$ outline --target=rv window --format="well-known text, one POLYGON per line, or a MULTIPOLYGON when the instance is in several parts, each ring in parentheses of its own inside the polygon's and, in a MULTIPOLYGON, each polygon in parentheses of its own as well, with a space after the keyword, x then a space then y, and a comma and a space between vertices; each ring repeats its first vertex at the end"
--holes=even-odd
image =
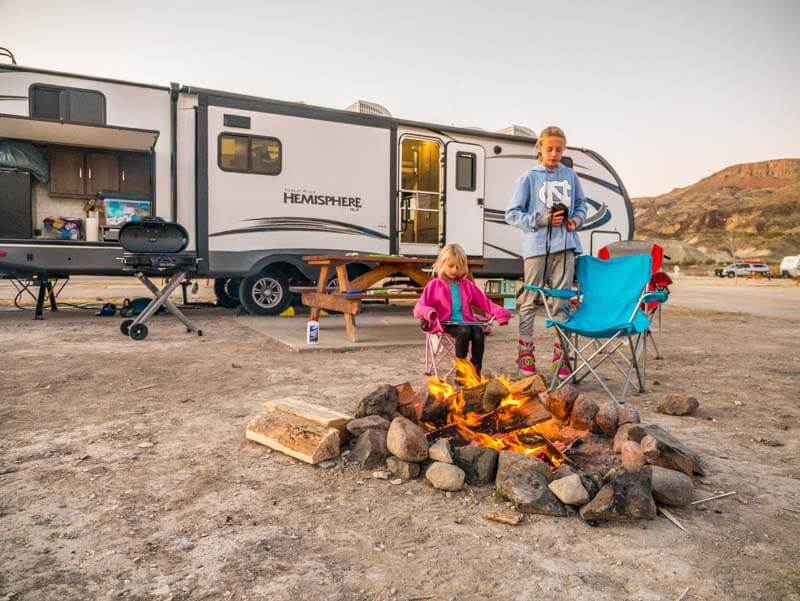
POLYGON ((472 153, 457 152, 456 157, 456 189, 464 191, 473 191, 476 189, 475 170, 476 155, 472 153))
POLYGON ((39 88, 33 90, 33 104, 31 114, 32 117, 38 117, 46 119, 50 119, 59 120, 61 115, 60 106, 60 90, 49 88, 39 88))
POLYGON ((219 166, 221 170, 268 175, 277 175, 281 172, 282 162, 282 151, 280 141, 276 138, 226 134, 220 134, 219 139, 219 166))
POLYGON ((68 90, 68 115, 67 120, 73 122, 105 124, 105 99, 100 93, 92 91, 76 90, 68 90))
POLYGON ((221 135, 219 139, 219 162, 220 166, 223 170, 247 172, 248 168, 248 138, 244 136, 221 135))
POLYGON ((281 169, 281 148, 279 140, 272 138, 251 138, 251 172, 256 173, 270 175, 276 175, 280 173, 281 169))
POLYGON ((106 124, 106 111, 105 98, 101 93, 96 91, 38 85, 32 85, 30 91, 30 111, 31 117, 58 120, 68 122, 102 124, 106 124))

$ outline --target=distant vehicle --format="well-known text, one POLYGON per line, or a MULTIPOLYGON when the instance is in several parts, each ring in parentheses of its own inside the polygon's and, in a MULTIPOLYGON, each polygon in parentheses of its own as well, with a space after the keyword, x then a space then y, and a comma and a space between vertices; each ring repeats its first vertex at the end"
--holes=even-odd
POLYGON ((785 278, 792 277, 800 277, 800 255, 796 255, 794 256, 787 256, 782 259, 779 269, 780 276, 785 278))
POLYGON ((721 269, 717 269, 716 272, 720 277, 729 277, 744 276, 756 274, 760 274, 769 275, 769 268, 767 264, 762 262, 736 262, 738 263, 733 263, 721 269))

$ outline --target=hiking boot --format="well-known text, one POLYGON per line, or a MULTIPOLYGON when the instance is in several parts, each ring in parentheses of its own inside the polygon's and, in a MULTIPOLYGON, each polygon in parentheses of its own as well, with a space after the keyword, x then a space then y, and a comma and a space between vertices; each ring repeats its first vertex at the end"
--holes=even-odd
POLYGON ((572 373, 566 362, 562 361, 563 352, 560 343, 556 342, 553 348, 553 354, 551 362, 551 371, 556 373, 559 380, 563 380, 569 377, 572 373))
POLYGON ((536 374, 535 358, 534 353, 534 344, 531 342, 525 342, 521 340, 519 342, 519 350, 517 362, 517 365, 521 375, 526 376, 531 376, 536 374))

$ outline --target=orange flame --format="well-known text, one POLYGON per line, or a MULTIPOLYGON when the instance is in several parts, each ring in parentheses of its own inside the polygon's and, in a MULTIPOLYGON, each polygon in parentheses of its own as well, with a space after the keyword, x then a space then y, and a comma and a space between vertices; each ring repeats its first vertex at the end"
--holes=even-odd
MULTIPOLYGON (((460 436, 471 444, 483 446, 499 450, 508 450, 530 456, 536 456, 557 468, 564 460, 556 443, 550 443, 549 438, 559 435, 557 423, 553 420, 508 431, 525 409, 526 403, 534 401, 529 395, 519 392, 511 392, 502 400, 494 411, 484 413, 472 411, 465 411, 465 401, 462 390, 434 376, 429 380, 428 389, 437 404, 446 404, 447 410, 446 425, 454 425, 460 436), (481 432, 474 428, 490 426, 492 433, 481 432)), ((474 388, 487 382, 486 378, 478 375, 473 365, 465 359, 455 359, 457 374, 454 381, 463 388, 474 388)), ((513 389, 509 380, 499 375, 498 379, 509 389, 513 389)))

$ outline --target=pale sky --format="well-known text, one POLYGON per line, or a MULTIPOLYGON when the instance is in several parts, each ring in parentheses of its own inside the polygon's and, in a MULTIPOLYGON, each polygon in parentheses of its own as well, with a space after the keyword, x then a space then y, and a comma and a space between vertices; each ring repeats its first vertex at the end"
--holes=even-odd
POLYGON ((61 2, 0 0, 0 45, 12 49, 20 65, 166 85, 172 82, 339 108, 361 98, 385 105, 396 117, 496 130, 515 122, 538 130, 553 123, 565 129, 569 144, 598 150, 617 169, 631 196, 654 195, 687 185, 730 164, 800 156, 800 0, 643 2, 639 1, 494 1, 320 2, 250 2, 74 0, 61 2))

